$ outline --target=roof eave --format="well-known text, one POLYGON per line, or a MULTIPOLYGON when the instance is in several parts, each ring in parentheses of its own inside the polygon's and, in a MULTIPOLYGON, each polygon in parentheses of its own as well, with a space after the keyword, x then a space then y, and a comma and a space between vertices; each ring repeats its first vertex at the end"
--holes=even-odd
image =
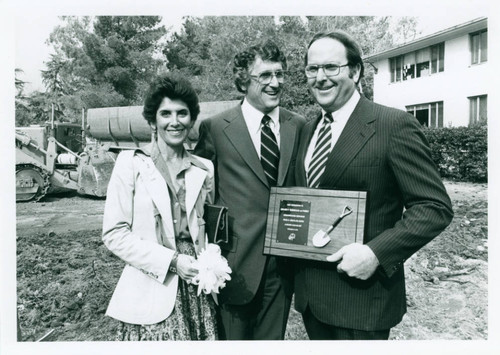
POLYGON ((407 43, 391 49, 368 56, 362 59, 367 62, 374 62, 408 53, 445 41, 462 36, 462 35, 482 30, 487 28, 487 17, 482 17, 463 24, 458 25, 435 33, 421 38, 417 40, 407 43))

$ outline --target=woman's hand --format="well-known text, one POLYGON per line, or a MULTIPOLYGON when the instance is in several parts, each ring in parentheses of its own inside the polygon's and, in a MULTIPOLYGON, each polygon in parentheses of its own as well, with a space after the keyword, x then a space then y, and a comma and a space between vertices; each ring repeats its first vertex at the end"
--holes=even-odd
POLYGON ((190 265, 195 261, 195 258, 191 256, 182 254, 179 254, 177 260, 177 264, 176 266, 177 270, 177 274, 184 280, 189 283, 191 282, 192 278, 196 276, 198 274, 198 270, 190 265))

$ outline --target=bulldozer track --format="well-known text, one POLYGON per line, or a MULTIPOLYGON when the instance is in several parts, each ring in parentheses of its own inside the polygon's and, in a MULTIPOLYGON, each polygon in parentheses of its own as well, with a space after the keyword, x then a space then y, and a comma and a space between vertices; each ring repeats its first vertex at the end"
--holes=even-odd
POLYGON ((42 166, 38 166, 35 164, 27 163, 29 164, 16 164, 16 186, 18 185, 18 174, 23 171, 34 171, 41 179, 42 183, 39 187, 36 192, 32 193, 18 193, 16 188, 16 202, 38 201, 44 197, 47 193, 50 187, 50 175, 42 166))

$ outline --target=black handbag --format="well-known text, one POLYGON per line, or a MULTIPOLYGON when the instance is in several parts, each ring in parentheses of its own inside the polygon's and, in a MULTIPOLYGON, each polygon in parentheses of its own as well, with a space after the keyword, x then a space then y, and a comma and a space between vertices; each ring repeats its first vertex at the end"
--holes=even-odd
POLYGON ((205 204, 204 209, 205 231, 206 231, 209 243, 219 244, 220 243, 228 243, 229 239, 228 212, 228 208, 223 206, 205 204))

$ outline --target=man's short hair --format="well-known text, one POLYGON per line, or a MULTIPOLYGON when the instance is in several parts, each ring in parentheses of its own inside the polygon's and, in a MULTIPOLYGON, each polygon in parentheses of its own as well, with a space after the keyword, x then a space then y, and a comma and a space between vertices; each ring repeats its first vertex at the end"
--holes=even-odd
POLYGON ((305 56, 305 64, 307 67, 308 61, 308 51, 312 44, 316 41, 323 38, 328 38, 336 40, 342 43, 346 49, 346 54, 348 63, 351 70, 355 68, 359 63, 360 67, 360 73, 359 78, 357 84, 363 76, 364 72, 364 66, 362 58, 362 51, 358 43, 350 35, 343 31, 339 30, 335 30, 330 32, 320 32, 314 35, 314 36, 309 43, 307 49, 305 56))
POLYGON ((235 55, 233 63, 233 72, 235 77, 234 81, 237 89, 239 92, 246 93, 246 91, 243 87, 250 82, 249 69, 253 64, 258 56, 264 61, 278 62, 282 64, 283 69, 286 70, 286 59, 284 54, 279 49, 275 43, 269 40, 264 42, 253 46, 235 55))
POLYGON ((195 122, 200 111, 199 100, 197 94, 189 81, 178 74, 170 73, 161 74, 154 79, 149 88, 144 100, 143 117, 150 123, 156 123, 156 114, 161 103, 165 97, 167 97, 172 100, 181 100, 187 105, 191 118, 191 123, 195 122))

